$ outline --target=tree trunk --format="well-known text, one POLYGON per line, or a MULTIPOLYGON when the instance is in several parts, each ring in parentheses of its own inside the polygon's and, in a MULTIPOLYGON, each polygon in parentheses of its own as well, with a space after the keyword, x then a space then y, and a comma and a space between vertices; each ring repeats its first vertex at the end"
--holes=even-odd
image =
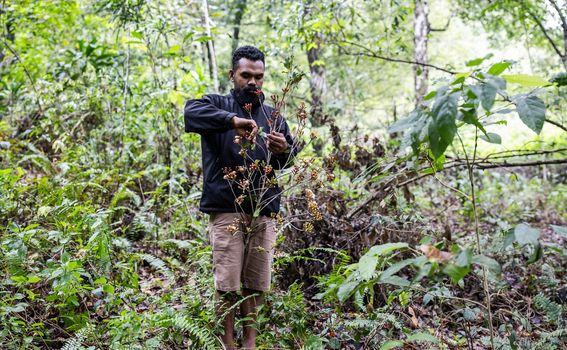
MULTIPOLYGON (((321 45, 323 40, 320 31, 313 34, 313 42, 311 43, 307 42, 307 53, 306 51, 310 72, 310 85, 311 99, 310 120, 313 126, 320 126, 325 124, 326 120, 323 111, 323 99, 327 89, 327 85, 325 75, 325 67, 321 64, 322 54, 322 49, 321 45)), ((306 6, 304 12, 304 17, 308 18, 311 11, 311 0, 306 6)))
POLYGON ((319 126, 325 124, 326 119, 323 112, 323 97, 326 92, 327 86, 325 76, 325 69, 323 65, 319 64, 321 57, 321 36, 318 32, 315 36, 316 46, 307 50, 307 55, 310 71, 311 112, 311 121, 314 126, 319 126))
MULTIPOLYGON (((429 9, 427 0, 415 0, 414 19, 414 62, 424 63, 424 64, 428 62, 427 56, 428 40, 429 28, 428 15, 429 9)), ((423 97, 426 95, 428 87, 428 82, 429 68, 422 65, 414 65, 413 69, 414 73, 414 82, 416 102, 416 106, 419 106, 423 101, 423 97)))
POLYGON ((210 26, 210 22, 208 10, 208 5, 207 0, 203 0, 203 5, 204 23, 207 35, 210 39, 207 42, 207 48, 209 63, 209 70, 211 78, 213 81, 214 91, 217 92, 219 91, 219 85, 217 68, 214 44, 212 37, 210 26))
POLYGON ((234 23, 232 41, 232 52, 233 52, 238 48, 239 44, 239 36, 240 28, 244 12, 245 12, 247 4, 246 0, 237 0, 234 18, 234 23))

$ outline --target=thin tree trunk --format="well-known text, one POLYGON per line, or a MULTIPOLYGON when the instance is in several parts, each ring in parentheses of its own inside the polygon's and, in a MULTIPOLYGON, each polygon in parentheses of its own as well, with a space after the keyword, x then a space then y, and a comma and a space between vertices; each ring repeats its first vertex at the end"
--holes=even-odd
POLYGON ((319 63, 322 55, 321 44, 321 36, 318 32, 315 36, 316 46, 307 50, 307 56, 310 70, 311 110, 311 120, 313 124, 317 126, 325 124, 325 119, 323 111, 323 98, 327 88, 325 73, 325 69, 323 65, 319 63))
POLYGON ((246 0, 237 0, 235 13, 234 18, 234 23, 232 41, 232 52, 233 52, 238 48, 239 42, 239 38, 240 28, 244 12, 245 12, 247 4, 246 0))
MULTIPOLYGON (((321 45, 323 40, 321 33, 316 32, 313 37, 313 43, 305 43, 309 46, 306 52, 310 71, 310 85, 311 99, 310 120, 313 126, 320 126, 325 124, 326 120, 323 111, 323 99, 327 89, 327 85, 325 75, 325 67, 321 64, 322 54, 322 49, 321 45)), ((304 17, 308 18, 311 11, 311 0, 306 6, 304 12, 304 17)))
POLYGON ((214 44, 212 37, 210 26, 210 20, 208 10, 208 4, 207 0, 203 0, 203 5, 204 23, 207 35, 210 39, 207 42, 207 47, 209 62, 209 69, 215 92, 219 92, 219 85, 217 68, 214 44))
MULTIPOLYGON (((414 61, 417 62, 426 64, 428 60, 427 55, 428 42, 429 24, 428 17, 429 9, 427 0, 415 0, 414 19, 414 61)), ((423 97, 427 94, 428 84, 429 67, 422 65, 414 65, 413 69, 414 73, 414 82, 416 102, 416 106, 420 105, 423 101, 423 97)))

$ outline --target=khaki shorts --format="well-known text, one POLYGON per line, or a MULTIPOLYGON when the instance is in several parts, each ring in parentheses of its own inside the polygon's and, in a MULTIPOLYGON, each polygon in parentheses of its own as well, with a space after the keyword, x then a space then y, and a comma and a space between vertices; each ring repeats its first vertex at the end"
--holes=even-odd
POLYGON ((276 235, 275 218, 264 216, 252 219, 251 215, 240 213, 215 213, 211 215, 208 229, 210 242, 213 249, 213 267, 215 288, 220 291, 239 291, 242 283, 243 288, 259 291, 266 291, 270 289, 271 273, 276 235), (247 225, 252 230, 246 230, 247 225))

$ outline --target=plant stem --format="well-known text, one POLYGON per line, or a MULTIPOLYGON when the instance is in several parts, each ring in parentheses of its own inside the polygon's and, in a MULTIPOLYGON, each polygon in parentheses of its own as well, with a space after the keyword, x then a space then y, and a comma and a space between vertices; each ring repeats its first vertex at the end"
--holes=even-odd
MULTIPOLYGON (((482 250, 481 246, 478 214, 477 207, 477 201, 474 182, 473 164, 474 164, 477 152, 478 138, 478 129, 475 129, 475 140, 472 163, 469 159, 465 151, 465 157, 467 164, 468 173, 471 189, 471 195, 475 224, 475 234, 477 245, 477 253, 482 255, 482 250)), ((483 287, 485 295, 485 300, 488 317, 491 343, 491 348, 495 350, 494 341, 494 331, 492 319, 491 300, 486 269, 483 265, 482 269, 483 273, 483 287)), ((464 151, 464 145, 459 135, 463 149, 464 151)))

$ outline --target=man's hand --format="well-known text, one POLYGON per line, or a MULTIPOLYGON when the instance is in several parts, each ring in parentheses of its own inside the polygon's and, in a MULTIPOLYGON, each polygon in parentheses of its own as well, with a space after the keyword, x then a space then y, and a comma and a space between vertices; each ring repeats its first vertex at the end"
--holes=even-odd
POLYGON ((275 131, 267 135, 266 143, 270 151, 275 154, 281 154, 287 151, 289 146, 286 139, 282 133, 276 132, 275 131))
POLYGON ((257 125, 255 121, 251 119, 247 119, 234 116, 231 120, 232 125, 235 130, 237 135, 245 138, 252 143, 254 143, 256 135, 258 131, 257 125))

